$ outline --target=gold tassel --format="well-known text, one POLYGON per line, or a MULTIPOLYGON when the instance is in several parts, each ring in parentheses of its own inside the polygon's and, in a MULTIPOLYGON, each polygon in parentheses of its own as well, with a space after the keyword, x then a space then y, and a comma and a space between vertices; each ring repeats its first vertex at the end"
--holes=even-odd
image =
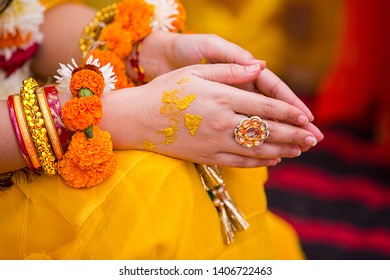
POLYGON ((34 177, 37 177, 41 175, 39 171, 31 170, 26 167, 16 171, 0 174, 0 190, 3 190, 9 188, 15 183, 17 183, 23 181, 30 183, 32 182, 34 177))
POLYGON ((234 239, 234 232, 241 230, 246 230, 249 226, 248 222, 245 219, 242 214, 235 205, 229 193, 225 188, 225 183, 222 176, 222 173, 218 166, 201 164, 195 164, 202 183, 218 212, 220 219, 223 237, 226 244, 228 245, 232 243, 234 239))

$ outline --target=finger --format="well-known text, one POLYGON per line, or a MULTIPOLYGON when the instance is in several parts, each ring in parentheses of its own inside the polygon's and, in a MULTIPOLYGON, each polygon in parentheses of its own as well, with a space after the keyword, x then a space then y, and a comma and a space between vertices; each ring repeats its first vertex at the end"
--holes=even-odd
POLYGON ((309 121, 307 117, 301 110, 294 106, 282 101, 264 96, 259 94, 238 89, 226 89, 225 91, 231 101, 230 108, 235 112, 239 114, 246 115, 255 115, 265 119, 272 119, 297 125, 306 125, 309 121))
POLYGON ((205 46, 203 49, 203 54, 206 59, 211 63, 233 63, 243 65, 261 64, 261 68, 264 69, 265 67, 265 61, 256 60, 250 52, 237 45, 222 38, 216 35, 207 34, 199 38, 204 40, 205 44, 198 44, 201 46, 205 46))
POLYGON ((237 143, 233 143, 235 144, 233 151, 237 154, 249 157, 256 158, 268 159, 277 158, 293 158, 301 155, 301 150, 299 146, 294 144, 276 143, 271 143, 265 142, 259 146, 255 147, 249 148, 244 147, 237 143))
POLYGON ((294 93, 278 76, 268 69, 264 69, 261 74, 256 81, 257 89, 265 95, 273 98, 281 100, 295 106, 304 112, 310 121, 314 121, 314 117, 309 109, 294 93))
POLYGON ((288 143, 296 144, 302 146, 315 146, 318 142, 316 137, 309 131, 300 127, 294 126, 288 124, 267 120, 268 126, 269 135, 266 140, 267 142, 288 143))
POLYGON ((258 77, 261 71, 260 64, 256 64, 247 66, 243 66, 235 64, 208 64, 206 65, 196 65, 190 67, 192 74, 199 77, 207 80, 221 83, 231 85, 246 83, 255 79, 258 77))
POLYGON ((215 157, 216 163, 217 165, 241 168, 250 168, 270 166, 274 166, 281 162, 281 158, 269 158, 271 159, 258 158, 250 157, 237 154, 227 153, 220 153, 215 157))
POLYGON ((323 134, 319 129, 320 128, 316 127, 313 123, 308 123, 308 124, 301 127, 311 132, 316 138, 318 142, 322 141, 324 139, 324 135, 323 134))

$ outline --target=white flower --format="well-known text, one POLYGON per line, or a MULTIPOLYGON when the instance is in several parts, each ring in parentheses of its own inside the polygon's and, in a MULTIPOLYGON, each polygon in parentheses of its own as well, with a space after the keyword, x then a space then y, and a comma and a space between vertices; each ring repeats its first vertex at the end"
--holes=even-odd
POLYGON ((179 14, 178 9, 178 4, 173 0, 145 0, 148 4, 154 5, 155 9, 154 12, 154 16, 151 21, 151 27, 153 31, 169 31, 174 29, 174 26, 172 24, 176 18, 174 16, 179 14))
POLYGON ((109 63, 108 63, 102 67, 100 67, 100 62, 98 58, 94 59, 92 55, 91 54, 87 60, 86 64, 94 65, 94 66, 98 67, 102 74, 105 82, 105 86, 103 92, 107 92, 112 90, 115 89, 115 85, 116 81, 117 81, 116 76, 113 70, 113 66, 109 63))
POLYGON ((69 93, 70 91, 70 83, 72 72, 74 69, 78 67, 78 66, 76 62, 72 57, 71 61, 73 65, 69 64, 64 64, 60 63, 61 68, 57 70, 57 72, 60 76, 55 75, 54 78, 55 78, 57 83, 58 83, 57 88, 60 92, 65 92, 69 93))
MULTIPOLYGON (((88 65, 93 65, 99 68, 102 74, 104 79, 105 85, 103 92, 107 92, 115 89, 116 76, 113 70, 113 66, 109 63, 101 67, 100 66, 100 62, 98 58, 94 59, 92 55, 90 55, 85 64, 88 65)), ((58 75, 54 76, 58 84, 57 87, 60 92, 70 92, 70 84, 72 73, 74 69, 79 67, 73 58, 71 61, 72 64, 60 64, 61 68, 57 70, 58 75)))
POLYGON ((29 42, 26 43, 36 42, 40 43, 44 35, 41 33, 39 28, 42 23, 44 19, 44 7, 40 3, 40 1, 34 0, 14 0, 10 5, 0 16, 0 35, 5 36, 3 35, 9 34, 14 35, 19 31, 23 39, 30 35, 31 37, 29 42))

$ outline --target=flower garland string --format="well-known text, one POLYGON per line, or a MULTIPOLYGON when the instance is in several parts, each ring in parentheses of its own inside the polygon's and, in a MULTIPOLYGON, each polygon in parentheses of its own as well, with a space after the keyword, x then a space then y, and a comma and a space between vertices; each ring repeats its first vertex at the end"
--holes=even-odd
POLYGON ((68 129, 75 132, 73 135, 67 151, 64 156, 63 160, 59 161, 58 166, 58 172, 62 177, 66 184, 75 188, 92 187, 102 182, 113 173, 116 163, 110 134, 106 131, 101 130, 98 125, 102 117, 102 103, 100 97, 105 91, 113 90, 116 79, 110 64, 100 67, 100 61, 91 56, 84 65, 79 67, 73 59, 73 65, 65 65, 61 64, 61 69, 57 71, 61 76, 55 76, 61 90, 72 94, 73 98, 64 105, 62 109, 62 117, 64 122, 68 129))

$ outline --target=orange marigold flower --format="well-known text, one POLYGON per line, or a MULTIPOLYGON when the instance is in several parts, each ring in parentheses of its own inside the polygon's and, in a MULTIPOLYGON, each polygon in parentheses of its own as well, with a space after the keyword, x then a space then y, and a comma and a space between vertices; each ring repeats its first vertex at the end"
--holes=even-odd
POLYGON ((133 42, 136 42, 147 36, 152 30, 150 26, 150 20, 154 13, 154 6, 149 4, 143 0, 125 0, 117 4, 118 13, 116 15, 114 21, 122 24, 124 29, 126 29, 133 34, 133 42))
POLYGON ((117 82, 115 84, 115 88, 118 89, 129 87, 133 87, 134 85, 134 83, 128 78, 127 74, 123 73, 117 75, 117 82))
POLYGON ((82 130, 86 129, 89 125, 95 125, 99 123, 102 117, 102 101, 98 96, 94 95, 83 98, 74 97, 63 106, 61 114, 62 114, 62 118, 66 126, 72 131, 82 130))
POLYGON ((101 65, 105 65, 109 62, 113 67, 115 73, 124 72, 126 71, 126 67, 124 61, 113 51, 112 51, 105 49, 103 50, 99 49, 95 49, 88 53, 87 58, 91 55, 95 58, 98 58, 101 64, 101 65))
POLYGON ((175 20, 172 24, 175 28, 172 32, 183 32, 185 29, 186 13, 186 11, 181 1, 175 0, 177 1, 175 1, 178 5, 177 9, 179 13, 178 15, 175 15, 176 19, 175 20))
POLYGON ((105 49, 113 51, 122 59, 123 59, 129 55, 132 49, 132 34, 129 30, 124 29, 120 23, 115 22, 106 26, 102 31, 99 37, 99 41, 105 42, 105 49))
POLYGON ((111 158, 113 153, 113 147, 111 139, 111 135, 106 131, 101 130, 98 126, 93 126, 93 137, 88 139, 82 131, 77 131, 73 136, 66 155, 72 159, 81 169, 98 169, 100 165, 111 158))
POLYGON ((20 47, 30 41, 31 37, 31 33, 29 33, 25 36, 22 36, 18 29, 15 34, 10 34, 8 33, 0 35, 0 48, 20 47))
POLYGON ((108 62, 113 66, 113 70, 117 78, 117 82, 115 84, 115 88, 118 89, 132 86, 131 82, 131 80, 129 84, 128 78, 126 72, 126 67, 124 61, 118 57, 118 56, 115 52, 105 49, 103 50, 99 49, 95 49, 90 52, 88 56, 92 54, 94 58, 98 58, 102 66, 103 65, 104 65, 108 63, 108 62))
POLYGON ((102 182, 111 175, 114 171, 116 163, 115 156, 113 153, 110 158, 101 164, 98 168, 94 169, 83 169, 75 163, 72 158, 66 155, 63 160, 59 162, 58 167, 58 173, 60 174, 67 185, 76 188, 87 188, 95 186, 102 182))
POLYGON ((104 84, 104 79, 101 73, 98 73, 92 70, 87 69, 83 69, 76 72, 74 71, 71 78, 70 85, 71 93, 75 96, 77 97, 79 92, 81 88, 86 88, 90 90, 95 94, 99 96, 101 96, 103 93, 105 82, 104 84))

